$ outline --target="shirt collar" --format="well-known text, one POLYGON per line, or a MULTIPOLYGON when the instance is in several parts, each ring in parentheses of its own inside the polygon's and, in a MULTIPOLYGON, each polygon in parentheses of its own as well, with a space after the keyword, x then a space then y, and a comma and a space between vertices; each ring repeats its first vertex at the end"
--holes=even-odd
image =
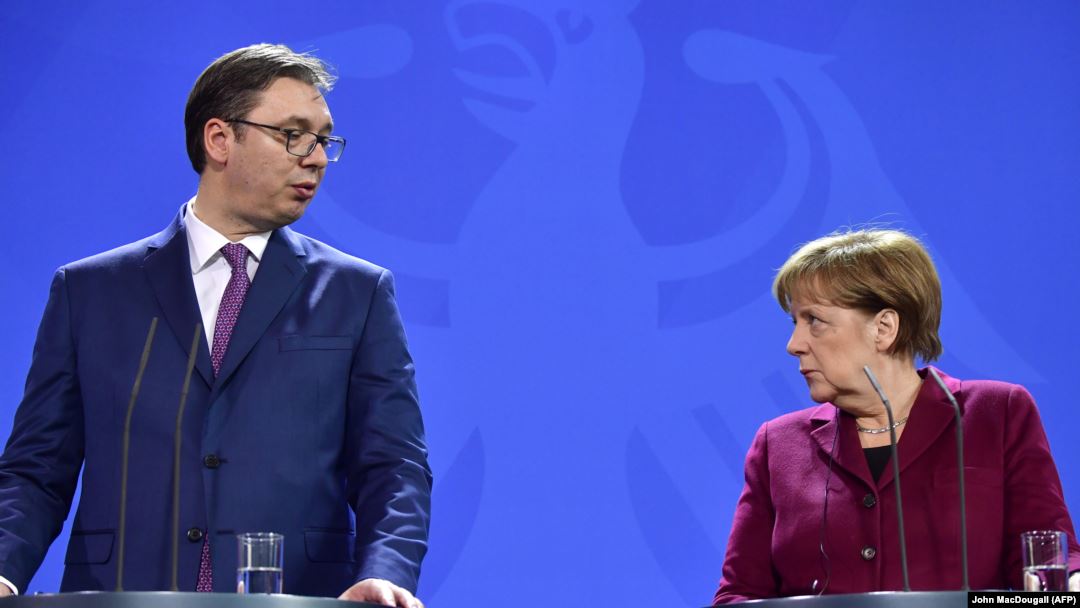
MULTIPOLYGON (((184 216, 184 221, 188 238, 190 263, 192 273, 197 274, 221 257, 221 248, 231 241, 198 218, 195 210, 196 202, 196 197, 192 197, 186 204, 184 216)), ((260 262, 268 242, 271 231, 246 236, 239 242, 247 248, 256 262, 260 262)))

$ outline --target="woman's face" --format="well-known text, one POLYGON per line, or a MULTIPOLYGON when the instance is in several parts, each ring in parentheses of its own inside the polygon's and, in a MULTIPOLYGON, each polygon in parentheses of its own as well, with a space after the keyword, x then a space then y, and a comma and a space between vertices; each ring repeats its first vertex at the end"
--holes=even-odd
POLYGON ((864 365, 873 364, 877 354, 875 324, 875 315, 860 310, 832 305, 819 300, 808 298, 806 294, 797 294, 790 303, 794 329, 787 345, 787 352, 798 358, 800 371, 806 380, 812 399, 819 403, 830 402, 838 406, 848 397, 872 394, 873 390, 862 369, 864 365))

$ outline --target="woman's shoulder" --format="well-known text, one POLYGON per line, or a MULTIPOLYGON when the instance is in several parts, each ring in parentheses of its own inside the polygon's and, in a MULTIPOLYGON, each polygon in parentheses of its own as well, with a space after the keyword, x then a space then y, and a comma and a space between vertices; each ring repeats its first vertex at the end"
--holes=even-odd
POLYGON ((1034 407, 1034 400, 1028 390, 1023 385, 997 380, 965 380, 960 382, 960 388, 956 395, 966 408, 976 408, 992 406, 1019 407, 1034 407))
POLYGON ((834 420, 837 414, 837 408, 831 404, 823 403, 783 414, 765 422, 762 426, 762 432, 766 431, 770 434, 798 433, 803 434, 821 425, 834 420))
POLYGON ((1015 415, 1036 410, 1035 402, 1030 392, 1022 385, 1007 381, 982 379, 974 380, 962 380, 941 374, 948 388, 953 393, 965 415, 1015 415))

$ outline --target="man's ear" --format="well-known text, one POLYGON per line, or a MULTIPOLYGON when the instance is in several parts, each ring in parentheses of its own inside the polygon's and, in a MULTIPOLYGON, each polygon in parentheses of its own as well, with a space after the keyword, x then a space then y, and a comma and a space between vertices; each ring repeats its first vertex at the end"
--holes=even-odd
POLYGON ((873 329, 876 347, 879 353, 888 353, 896 342, 901 321, 898 313, 893 309, 887 308, 880 311, 874 316, 873 323, 873 329))
POLYGON ((228 159, 234 139, 232 127, 226 122, 217 118, 212 118, 205 123, 203 134, 203 141, 208 163, 212 162, 222 165, 227 164, 228 159))

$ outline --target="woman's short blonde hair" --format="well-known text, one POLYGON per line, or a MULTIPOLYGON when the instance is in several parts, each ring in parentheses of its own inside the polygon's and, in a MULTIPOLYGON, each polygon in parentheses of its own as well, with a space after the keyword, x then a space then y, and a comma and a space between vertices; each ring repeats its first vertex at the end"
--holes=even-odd
POLYGON ((928 362, 938 358, 943 351, 938 332, 941 314, 941 286, 935 267, 928 253, 917 239, 899 230, 869 229, 834 233, 805 244, 784 263, 777 273, 773 285, 773 294, 785 312, 790 312, 792 298, 796 294, 840 306, 876 313, 884 309, 893 309, 899 314, 900 322, 897 338, 890 351, 893 355, 918 356, 928 362))

